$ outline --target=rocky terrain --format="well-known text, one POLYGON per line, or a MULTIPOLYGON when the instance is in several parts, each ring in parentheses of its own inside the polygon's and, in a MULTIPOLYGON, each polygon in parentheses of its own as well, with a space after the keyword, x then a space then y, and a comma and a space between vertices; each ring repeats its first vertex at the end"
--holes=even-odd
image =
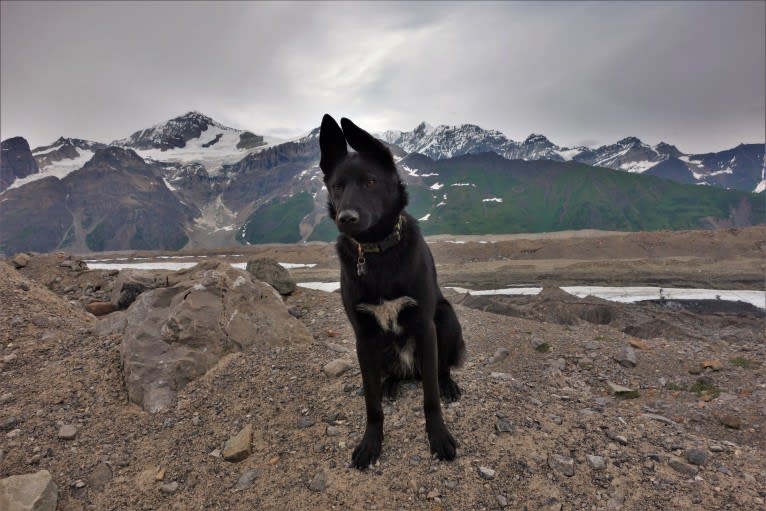
MULTIPOLYGON (((351 454, 364 429, 364 405, 352 334, 337 293, 286 287, 282 298, 249 273, 213 259, 181 272, 160 271, 147 274, 88 269, 80 258, 66 254, 28 255, 0 265, 0 508, 19 486, 36 490, 59 510, 442 509, 612 510, 763 509, 766 498, 766 383, 763 309, 706 304, 662 303, 626 306, 591 298, 577 299, 555 287, 570 267, 603 266, 630 283, 651 283, 651 272, 629 274, 635 260, 644 260, 643 269, 665 269, 680 279, 702 269, 722 268, 709 283, 736 284, 734 274, 762 255, 766 235, 758 229, 655 235, 603 234, 497 239, 494 244, 433 242, 432 249, 447 279, 470 281, 471 271, 484 276, 528 265, 527 284, 542 283, 547 287, 537 298, 473 297, 449 291, 464 329, 470 358, 455 376, 464 393, 461 400, 445 408, 445 420, 461 446, 453 463, 431 460, 424 428, 421 388, 414 382, 405 385, 397 401, 385 404, 385 436, 381 461, 363 473, 348 467, 351 454), (184 300, 153 325, 170 348, 200 349, 188 311, 196 310, 201 323, 217 317, 224 339, 233 340, 200 375, 172 378, 173 396, 154 412, 146 412, 126 388, 133 330, 124 328, 144 305, 176 289, 184 300), (249 336, 243 323, 232 325, 233 310, 250 310, 236 292, 241 286, 275 306, 280 322, 251 318, 249 336), (286 336, 286 326, 309 335, 286 336), (548 267, 545 280, 535 270, 548 267)), ((332 276, 331 246, 263 246, 248 255, 232 251, 226 261, 268 256, 284 262, 317 262, 316 254, 327 256, 316 268, 292 271, 299 282, 309 271, 332 276)), ((143 315, 148 317, 179 298, 169 298, 143 315)), ((753 279, 740 279, 739 289, 752 285, 753 279)), ((273 278, 253 268, 259 279, 273 278)))

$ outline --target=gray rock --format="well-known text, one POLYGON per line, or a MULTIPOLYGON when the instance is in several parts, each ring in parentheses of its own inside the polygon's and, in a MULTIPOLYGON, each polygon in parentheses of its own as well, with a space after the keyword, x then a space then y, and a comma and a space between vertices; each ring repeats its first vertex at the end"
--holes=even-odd
POLYGON ((168 494, 173 494, 178 490, 179 484, 178 482, 175 481, 167 483, 161 485, 159 490, 163 493, 168 494))
POLYGON ((251 442, 252 436, 252 426, 248 424, 234 436, 225 443, 222 454, 225 461, 237 462, 246 459, 252 452, 251 442))
POLYGON ((235 485, 233 489, 240 491, 252 486, 255 480, 260 474, 259 470, 253 469, 249 469, 242 473, 235 485))
POLYGON ((227 354, 248 349, 255 345, 277 346, 312 342, 311 335, 302 323, 289 315, 281 298, 271 287, 254 279, 251 274, 216 260, 210 260, 172 275, 177 283, 171 287, 162 287, 143 292, 127 310, 124 334, 120 346, 124 377, 129 399, 151 413, 165 409, 173 403, 177 391, 191 381, 202 375, 227 354))
POLYGON ((297 423, 297 427, 300 429, 305 429, 310 427, 315 424, 314 420, 308 417, 303 417, 303 416, 298 418, 297 423))
POLYGON ((497 349, 492 357, 488 363, 493 364, 497 363, 507 358, 510 353, 508 349, 502 347, 497 349))
POLYGON ((495 426, 496 430, 500 433, 513 433, 513 426, 508 420, 504 419, 497 419, 495 426))
POLYGON ((326 429, 326 435, 329 436, 336 436, 340 435, 340 430, 336 426, 328 425, 326 429))
POLYGON ((507 498, 503 495, 499 494, 495 496, 499 506, 503 508, 507 506, 508 505, 507 498))
POLYGON ((487 480, 492 480, 496 478, 497 472, 489 467, 479 466, 478 469, 478 473, 481 478, 487 480))
POLYGON ((58 498, 58 491, 50 473, 46 470, 42 470, 36 473, 12 476, 0 480, 0 508, 4 511, 55 511, 58 498))
POLYGON ((504 381, 513 381, 514 379, 510 374, 502 372, 491 372, 490 374, 490 378, 497 380, 504 381))
POLYGON ((322 469, 317 471, 309 484, 309 490, 316 492, 322 492, 327 488, 328 484, 328 480, 326 472, 322 469))
POLYGON ((353 365, 352 362, 346 359, 335 359, 324 366, 322 370, 329 377, 337 377, 341 375, 354 366, 353 365))
POLYGON ((698 474, 699 470, 696 466, 688 464, 679 458, 674 457, 669 460, 668 465, 674 470, 684 475, 692 477, 698 474))
POLYGON ((350 349, 344 346, 334 343, 325 343, 326 347, 332 351, 338 353, 350 353, 350 349))
POLYGON ((691 448, 686 453, 687 461, 693 465, 703 466, 707 463, 709 455, 707 449, 697 448, 691 448))
POLYGON ((113 477, 112 471, 108 464, 104 463, 100 463, 90 473, 87 479, 87 483, 89 487, 96 491, 101 491, 105 486, 113 477))
POLYGON ((603 457, 595 455, 586 455, 586 460, 593 470, 600 470, 604 469, 606 465, 605 460, 603 457))
POLYGON ((59 429, 57 435, 59 439, 66 440, 72 440, 76 437, 77 433, 77 428, 72 425, 62 425, 59 429))
POLYGON ((7 431, 13 429, 18 423, 18 419, 14 416, 9 416, 0 420, 0 430, 7 431))
POLYGON ((636 366, 637 362, 636 352, 632 347, 628 346, 619 351, 614 357, 617 362, 624 367, 631 368, 636 366))
POLYGON ((566 476, 570 477, 574 475, 574 461, 572 458, 556 454, 552 454, 548 456, 548 466, 555 472, 562 474, 566 476))
POLYGON ((290 295, 296 290, 296 284, 294 280, 290 275, 287 269, 278 264, 278 262, 270 258, 260 258, 248 262, 246 268, 255 278, 272 286, 282 295, 290 295))

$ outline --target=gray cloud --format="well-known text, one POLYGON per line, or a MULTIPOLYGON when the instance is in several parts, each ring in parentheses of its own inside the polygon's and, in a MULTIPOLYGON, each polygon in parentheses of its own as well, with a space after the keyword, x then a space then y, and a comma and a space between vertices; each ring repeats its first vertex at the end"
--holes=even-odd
POLYGON ((469 122, 500 130, 516 140, 538 131, 561 145, 575 145, 584 140, 605 144, 631 134, 653 143, 666 139, 686 151, 718 150, 744 142, 764 141, 766 35, 764 2, 465 2, 392 3, 388 2, 166 2, 2 2, 0 15, 0 128, 3 137, 25 135, 33 146, 45 144, 62 135, 109 141, 194 108, 227 124, 261 133, 296 135, 317 125, 324 112, 348 116, 370 130, 410 129, 423 119, 433 124, 469 122))

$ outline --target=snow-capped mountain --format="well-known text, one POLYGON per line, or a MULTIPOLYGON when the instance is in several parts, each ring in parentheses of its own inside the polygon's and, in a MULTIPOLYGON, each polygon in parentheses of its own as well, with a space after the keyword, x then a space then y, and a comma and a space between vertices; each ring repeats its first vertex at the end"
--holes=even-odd
POLYGON ((254 133, 225 126, 198 112, 193 111, 143 130, 138 131, 126 138, 113 141, 111 145, 127 147, 136 151, 143 159, 180 164, 198 163, 204 166, 208 173, 213 174, 217 173, 223 165, 235 163, 254 151, 262 149, 280 140, 265 137, 254 133))
POLYGON ((62 179, 72 172, 81 168, 92 158, 97 150, 107 146, 102 143, 74 138, 67 138, 62 136, 51 144, 33 149, 32 154, 38 165, 39 171, 24 178, 15 180, 8 188, 14 188, 22 186, 30 182, 45 178, 50 176, 62 179))
POLYGON ((570 148, 557 145, 541 134, 532 134, 522 142, 510 140, 497 130, 486 130, 472 124, 453 126, 442 125, 435 127, 423 122, 410 132, 388 131, 380 135, 382 139, 401 148, 408 153, 419 153, 436 160, 491 151, 507 159, 572 161, 634 173, 643 173, 652 170, 651 174, 685 183, 708 184, 754 192, 760 182, 764 158, 764 144, 742 144, 736 148, 723 152, 696 155, 683 153, 673 145, 663 142, 656 145, 647 144, 636 137, 626 137, 613 144, 605 145, 596 148, 580 147, 570 148))

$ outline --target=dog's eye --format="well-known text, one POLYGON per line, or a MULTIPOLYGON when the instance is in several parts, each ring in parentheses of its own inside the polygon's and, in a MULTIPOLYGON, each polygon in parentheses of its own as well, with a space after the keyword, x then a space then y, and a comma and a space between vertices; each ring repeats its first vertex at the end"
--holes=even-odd
POLYGON ((368 179, 364 182, 364 186, 365 188, 369 188, 373 187, 376 183, 377 182, 373 179, 368 179))

